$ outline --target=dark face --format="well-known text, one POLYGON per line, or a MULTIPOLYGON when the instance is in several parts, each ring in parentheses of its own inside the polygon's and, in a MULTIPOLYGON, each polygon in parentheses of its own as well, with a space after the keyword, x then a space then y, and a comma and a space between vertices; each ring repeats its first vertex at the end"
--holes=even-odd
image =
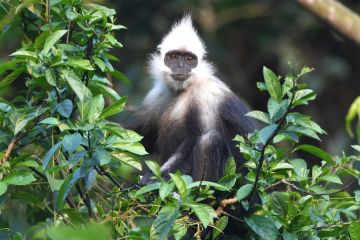
POLYGON ((190 52, 184 51, 170 51, 166 53, 164 60, 165 65, 171 69, 172 73, 171 72, 171 77, 175 80, 180 81, 184 81, 188 78, 190 77, 191 70, 197 66, 198 62, 196 55, 190 52))

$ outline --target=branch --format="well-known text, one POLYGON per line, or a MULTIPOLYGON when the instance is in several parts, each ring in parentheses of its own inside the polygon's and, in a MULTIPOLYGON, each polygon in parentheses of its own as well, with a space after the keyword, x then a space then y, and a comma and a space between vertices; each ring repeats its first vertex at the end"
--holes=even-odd
POLYGON ((336 191, 327 193, 319 193, 309 192, 296 186, 296 185, 290 182, 285 179, 282 179, 281 182, 290 187, 300 192, 308 195, 317 196, 331 195, 334 194, 344 191, 353 185, 357 180, 355 179, 347 185, 340 189, 336 191))
POLYGON ((324 21, 333 28, 340 33, 349 39, 360 45, 360 16, 355 13, 349 9, 341 3, 335 0, 297 0, 298 3, 318 17, 324 21))
POLYGON ((6 151, 0 163, 3 164, 6 162, 10 155, 14 147, 17 142, 17 138, 15 137, 13 137, 13 138, 9 145, 8 146, 6 151))

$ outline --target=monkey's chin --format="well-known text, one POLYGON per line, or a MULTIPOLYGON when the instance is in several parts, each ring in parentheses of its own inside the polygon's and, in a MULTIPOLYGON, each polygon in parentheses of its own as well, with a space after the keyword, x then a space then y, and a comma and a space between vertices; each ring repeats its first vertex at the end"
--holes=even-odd
POLYGON ((190 76, 190 74, 171 74, 172 79, 176 81, 183 81, 187 80, 190 76))

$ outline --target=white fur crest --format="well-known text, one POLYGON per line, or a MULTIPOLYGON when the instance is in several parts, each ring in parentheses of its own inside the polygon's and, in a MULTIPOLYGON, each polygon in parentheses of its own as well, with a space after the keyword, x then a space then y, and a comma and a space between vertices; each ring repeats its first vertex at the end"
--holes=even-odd
POLYGON ((191 16, 187 15, 180 21, 173 26, 171 31, 164 37, 158 48, 162 54, 162 59, 167 52, 175 49, 188 51, 194 53, 200 60, 204 57, 206 53, 205 46, 202 41, 199 37, 197 33, 192 24, 191 16))

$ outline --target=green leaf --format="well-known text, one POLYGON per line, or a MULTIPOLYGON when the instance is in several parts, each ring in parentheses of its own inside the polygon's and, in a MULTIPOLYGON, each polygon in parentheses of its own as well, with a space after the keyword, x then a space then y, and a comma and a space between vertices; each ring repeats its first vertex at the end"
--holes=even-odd
POLYGON ((158 163, 154 161, 145 161, 146 164, 153 174, 159 179, 161 178, 161 172, 160 167, 158 163))
POLYGON ((42 51, 45 55, 50 51, 51 47, 53 47, 59 39, 60 40, 67 32, 67 30, 59 30, 54 32, 49 35, 45 42, 44 47, 42 51))
POLYGON ((249 218, 245 217, 244 219, 246 224, 260 237, 265 240, 277 240, 279 235, 279 233, 276 227, 272 221, 262 216, 254 215, 249 218))
POLYGON ((297 146, 293 151, 294 152, 298 150, 302 150, 312 154, 313 155, 314 155, 325 161, 331 165, 334 165, 335 163, 330 154, 329 154, 323 150, 315 146, 306 144, 302 144, 304 145, 297 146))
POLYGON ((109 73, 115 78, 115 79, 120 80, 120 81, 128 86, 131 86, 131 83, 127 77, 122 73, 120 71, 114 70, 115 71, 109 73))
POLYGON ((282 91, 279 79, 272 70, 269 69, 264 66, 263 69, 263 74, 266 87, 271 97, 275 99, 278 102, 280 102, 282 98, 282 91))
POLYGON ((300 105, 304 105, 308 104, 308 101, 314 100, 316 97, 316 95, 313 90, 309 89, 304 89, 296 91, 293 102, 294 104, 294 106, 300 105))
POLYGON ((106 66, 104 61, 101 59, 97 57, 93 56, 92 58, 95 64, 99 67, 101 71, 104 71, 106 66))
POLYGON ((360 238, 360 223, 354 222, 353 222, 349 225, 348 230, 348 231, 350 235, 351 239, 355 240, 359 240, 360 238))
POLYGON ((319 178, 322 181, 330 182, 332 183, 343 184, 343 183, 339 177, 335 175, 326 175, 319 178))
POLYGON ((276 124, 272 124, 270 125, 269 125, 261 129, 258 133, 259 138, 262 144, 265 144, 268 140, 269 142, 270 138, 277 128, 279 126, 276 124))
POLYGON ((139 159, 138 159, 132 154, 121 152, 113 152, 112 155, 113 156, 117 159, 126 164, 135 168, 140 171, 142 171, 142 165, 139 159))
POLYGON ((4 182, 0 181, 0 196, 2 196, 5 192, 6 194, 7 188, 7 184, 4 182))
POLYGON ((60 122, 57 118, 51 117, 47 117, 49 118, 46 118, 39 122, 39 123, 43 124, 52 125, 56 125, 60 124, 60 122))
POLYGON ((227 176, 234 175, 236 172, 236 163, 233 157, 229 158, 226 162, 225 169, 225 174, 223 175, 227 176))
POLYGON ((48 152, 46 154, 43 161, 43 169, 46 169, 51 159, 51 158, 58 149, 62 143, 61 141, 52 146, 48 152))
POLYGON ((72 112, 73 108, 73 104, 71 100, 69 99, 64 99, 61 103, 57 104, 56 107, 57 110, 60 115, 66 118, 69 118, 72 112))
POLYGON ((20 68, 18 69, 13 71, 5 77, 1 79, 0 80, 0 89, 2 89, 8 86, 22 74, 25 70, 25 68, 20 68))
POLYGON ((148 154, 145 149, 141 144, 142 143, 136 142, 130 142, 128 143, 124 142, 120 142, 118 143, 112 144, 111 146, 115 148, 130 152, 139 155, 144 155, 148 154))
POLYGON ((315 68, 310 68, 306 66, 304 67, 303 67, 299 75, 297 76, 300 77, 309 73, 313 71, 314 69, 315 68))
POLYGON ((272 122, 276 122, 277 121, 284 116, 288 109, 289 101, 288 99, 282 100, 280 103, 275 100, 276 99, 270 98, 267 105, 270 119, 271 117, 272 122))
POLYGON ((81 81, 79 78, 73 71, 69 70, 63 69, 63 74, 66 80, 69 84, 72 89, 81 102, 83 102, 85 98, 91 96, 91 94, 89 90, 87 88, 81 81))
POLYGON ((218 239, 216 238, 221 234, 223 234, 223 232, 222 232, 226 227, 228 224, 228 218, 227 216, 223 216, 221 217, 215 222, 215 226, 212 232, 212 240, 218 239))
POLYGON ((93 155, 93 158, 95 158, 99 164, 100 165, 102 166, 103 165, 110 163, 111 159, 111 157, 110 153, 104 150, 100 149, 96 149, 93 155))
POLYGON ((105 108, 100 117, 104 119, 114 115, 123 111, 126 103, 127 101, 127 97, 123 97, 121 98, 110 105, 109 107, 105 108))
POLYGON ((357 116, 360 118, 360 96, 358 97, 357 97, 351 105, 346 115, 345 121, 346 125, 346 129, 348 133, 351 137, 355 137, 354 136, 351 126, 353 121, 357 116))
POLYGON ((76 59, 70 58, 65 64, 66 66, 70 66, 76 68, 80 68, 86 70, 94 70, 94 69, 91 64, 89 60, 85 59, 76 59))
POLYGON ((261 121, 265 123, 270 124, 271 122, 269 115, 269 114, 266 113, 261 111, 252 111, 244 115, 247 116, 248 116, 261 121))
POLYGON ((80 178, 84 177, 91 169, 79 168, 78 169, 66 178, 61 186, 56 203, 58 209, 62 210, 64 205, 64 202, 68 195, 71 191, 80 178))
POLYGON ((53 69, 49 68, 45 70, 45 78, 48 83, 52 86, 57 86, 56 80, 56 76, 53 69))
POLYGON ((290 161, 290 163, 293 167, 294 171, 299 177, 303 178, 307 178, 308 175, 307 164, 303 159, 294 159, 290 161))
POLYGON ((242 186, 241 186, 239 190, 237 191, 236 196, 237 200, 240 201, 246 198, 251 192, 252 188, 252 184, 247 184, 242 186))
POLYGON ((99 119, 100 115, 101 115, 105 105, 105 101, 104 100, 103 95, 98 95, 94 97, 93 97, 91 101, 91 106, 89 110, 87 118, 90 123, 94 123, 95 121, 99 119))
POLYGON ((359 152, 360 152, 360 145, 351 145, 352 148, 359 152))
POLYGON ((213 219, 217 217, 217 215, 213 208, 210 206, 205 204, 197 203, 193 203, 189 204, 183 204, 191 207, 197 217, 202 223, 205 229, 209 224, 213 224, 213 219))
POLYGON ((82 141, 82 136, 78 133, 73 133, 75 134, 71 134, 64 136, 64 137, 62 141, 63 146, 65 150, 66 150, 70 153, 73 153, 81 143, 82 141))
POLYGON ((158 182, 150 184, 149 184, 139 189, 135 194, 135 196, 138 196, 148 192, 153 191, 160 188, 160 183, 158 182))
POLYGON ((283 240, 298 240, 298 238, 297 234, 293 233, 291 233, 285 232, 283 235, 283 240))
POLYGON ((16 56, 22 58, 34 60, 37 60, 38 58, 37 54, 34 52, 29 51, 25 50, 20 50, 18 51, 17 51, 11 54, 10 56, 16 56))
POLYGON ((173 204, 167 204, 166 206, 161 209, 158 215, 154 221, 151 228, 150 238, 152 239, 167 240, 171 229, 173 226, 175 221, 179 215, 180 214, 179 210, 179 206, 177 206, 173 204))
POLYGON ((59 191, 61 187, 65 180, 63 179, 57 179, 53 178, 50 174, 46 173, 46 176, 52 192, 59 191))
POLYGON ((273 192, 271 195, 271 199, 272 205, 274 212, 282 216, 286 217, 286 216, 288 213, 288 207, 292 204, 288 193, 282 192, 273 192))
POLYGON ((7 184, 10 185, 27 185, 36 180, 31 172, 19 171, 20 172, 16 172, 5 177, 2 181, 7 184))
POLYGON ((189 190, 190 189, 195 187, 199 187, 201 183, 201 186, 209 186, 213 187, 218 190, 221 191, 227 191, 231 190, 226 187, 220 184, 214 182, 206 181, 196 181, 191 183, 187 186, 189 190))
POLYGON ((177 188, 182 199, 186 199, 187 197, 187 187, 185 182, 183 178, 178 174, 174 174, 170 173, 170 176, 173 181, 175 184, 176 188, 177 188))
POLYGON ((162 200, 163 200, 169 195, 170 195, 173 190, 174 186, 174 184, 172 184, 165 182, 161 182, 159 190, 159 195, 161 199, 162 200))

